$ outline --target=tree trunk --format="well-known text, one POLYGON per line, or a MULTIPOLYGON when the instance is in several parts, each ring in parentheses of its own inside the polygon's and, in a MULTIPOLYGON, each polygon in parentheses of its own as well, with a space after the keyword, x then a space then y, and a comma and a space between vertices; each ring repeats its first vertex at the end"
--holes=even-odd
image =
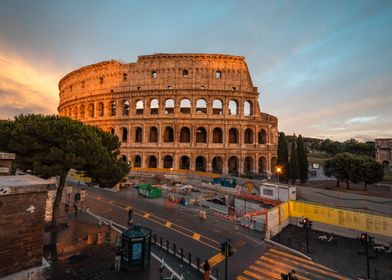
POLYGON ((351 189, 350 188, 349 180, 346 181, 347 189, 351 189))
POLYGON ((365 181, 364 184, 364 191, 367 191, 367 185, 365 181))
POLYGON ((59 213, 63 190, 65 185, 65 181, 69 171, 68 169, 61 174, 59 182, 59 185, 56 192, 56 196, 53 207, 52 221, 51 225, 53 226, 51 227, 56 227, 57 225, 59 213))

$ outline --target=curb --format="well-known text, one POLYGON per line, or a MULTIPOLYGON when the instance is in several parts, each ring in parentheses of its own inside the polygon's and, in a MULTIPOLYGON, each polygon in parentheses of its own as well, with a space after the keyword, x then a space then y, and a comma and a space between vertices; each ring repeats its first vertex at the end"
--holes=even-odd
POLYGON ((279 247, 296 255, 307 259, 309 260, 313 260, 310 257, 298 251, 281 244, 271 240, 264 240, 265 243, 275 246, 279 247))

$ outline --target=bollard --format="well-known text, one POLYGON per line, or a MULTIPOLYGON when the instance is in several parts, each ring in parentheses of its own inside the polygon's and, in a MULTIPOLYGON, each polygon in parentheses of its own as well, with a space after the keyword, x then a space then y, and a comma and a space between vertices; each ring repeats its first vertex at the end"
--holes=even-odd
POLYGON ((197 270, 200 271, 200 259, 198 256, 196 259, 197 270))
POLYGON ((190 266, 192 266, 192 259, 191 252, 188 252, 188 261, 190 266))
POLYGON ((163 237, 160 237, 160 247, 163 248, 163 237))
POLYGON ((175 257, 177 254, 176 248, 176 244, 174 242, 173 245, 173 253, 175 257))
POLYGON ((166 240, 166 248, 169 253, 170 251, 170 247, 169 246, 170 244, 168 240, 166 240))
POLYGON ((181 248, 180 251, 181 260, 183 260, 183 248, 181 248))

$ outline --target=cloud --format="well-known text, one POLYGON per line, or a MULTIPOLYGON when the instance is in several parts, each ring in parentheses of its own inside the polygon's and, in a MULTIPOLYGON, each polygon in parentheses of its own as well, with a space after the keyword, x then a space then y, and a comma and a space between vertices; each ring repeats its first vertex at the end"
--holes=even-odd
POLYGON ((369 123, 374 121, 378 119, 381 116, 363 116, 361 117, 354 117, 347 120, 346 123, 347 125, 351 124, 364 123, 369 123))
POLYGON ((55 71, 32 66, 27 62, 12 54, 7 54, 0 50, 0 119, 8 118, 21 113, 42 113, 49 114, 56 113, 56 109, 58 104, 58 89, 57 85, 60 75, 55 71))

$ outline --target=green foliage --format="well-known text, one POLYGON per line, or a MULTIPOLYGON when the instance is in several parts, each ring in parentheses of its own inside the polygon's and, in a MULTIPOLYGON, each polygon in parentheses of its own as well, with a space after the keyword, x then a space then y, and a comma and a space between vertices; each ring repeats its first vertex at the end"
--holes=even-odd
POLYGON ((309 165, 308 161, 307 154, 302 136, 300 134, 297 139, 297 149, 298 159, 299 179, 301 184, 302 184, 306 183, 308 179, 309 169, 309 165))
POLYGON ((348 190, 351 182, 356 183, 364 183, 364 190, 366 190, 367 184, 373 184, 382 181, 384 174, 383 168, 382 164, 377 162, 371 157, 363 155, 356 155, 348 153, 340 153, 332 159, 327 161, 324 166, 324 172, 326 176, 332 177, 332 176, 336 177, 338 181, 345 181, 347 185, 348 190))
POLYGON ((295 137, 294 139, 291 143, 291 150, 289 166, 289 178, 292 184, 294 184, 297 182, 295 181, 299 179, 299 171, 298 156, 296 148, 296 144, 295 137))
POLYGON ((321 151, 325 152, 331 155, 335 155, 339 153, 343 153, 346 152, 351 154, 362 155, 366 155, 374 158, 375 152, 375 142, 359 143, 356 139, 351 139, 344 142, 333 141, 329 139, 326 139, 321 141, 318 145, 314 146, 315 149, 321 151))
POLYGON ((60 181, 54 206, 53 221, 55 225, 59 205, 61 200, 62 190, 64 186, 66 177, 70 169, 83 170, 97 183, 102 187, 109 187, 114 185, 122 179, 128 171, 128 167, 126 163, 118 159, 120 144, 117 137, 91 126, 84 125, 77 121, 72 120, 68 118, 56 116, 30 115, 22 115, 15 117, 14 121, 0 123, 0 127, 6 127, 7 131, 0 134, 1 137, 0 146, 4 150, 16 153, 16 164, 23 170, 30 170, 35 174, 42 177, 47 178, 54 176, 60 176, 60 181))
POLYGON ((281 166, 282 168, 282 172, 280 176, 280 180, 287 182, 289 178, 289 169, 288 150, 288 146, 285 134, 281 131, 279 134, 278 142, 277 161, 277 165, 281 166))

